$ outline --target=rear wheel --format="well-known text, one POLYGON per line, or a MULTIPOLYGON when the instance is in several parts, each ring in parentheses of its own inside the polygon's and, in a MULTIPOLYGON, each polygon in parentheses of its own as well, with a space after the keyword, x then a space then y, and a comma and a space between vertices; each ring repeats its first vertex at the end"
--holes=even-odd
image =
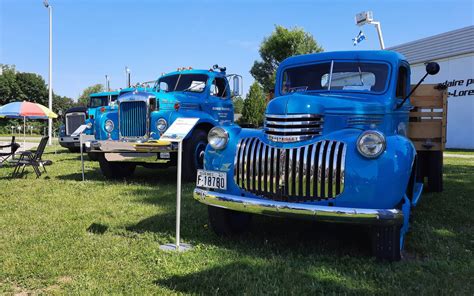
POLYGON ((429 161, 428 182, 427 187, 430 192, 443 192, 443 151, 433 151, 429 153, 429 161))
POLYGON ((375 226, 372 230, 372 252, 375 257, 379 260, 392 262, 395 261, 399 261, 401 258, 401 242, 400 225, 392 225, 388 226, 375 226))
POLYGON ((117 162, 110 162, 106 159, 104 154, 102 152, 98 157, 100 168, 104 176, 109 179, 122 179, 131 176, 134 172, 137 165, 133 163, 117 162))
POLYGON ((196 177, 196 173, 198 169, 202 169, 204 160, 204 152, 207 145, 207 132, 201 129, 196 129, 192 134, 190 138, 184 143, 183 152, 183 167, 185 167, 182 172, 183 179, 188 182, 195 181, 196 177))
POLYGON ((224 236, 227 235, 238 234, 243 232, 248 229, 251 221, 251 215, 246 213, 238 212, 234 211, 211 206, 208 206, 208 211, 209 223, 214 232, 218 235, 224 236))

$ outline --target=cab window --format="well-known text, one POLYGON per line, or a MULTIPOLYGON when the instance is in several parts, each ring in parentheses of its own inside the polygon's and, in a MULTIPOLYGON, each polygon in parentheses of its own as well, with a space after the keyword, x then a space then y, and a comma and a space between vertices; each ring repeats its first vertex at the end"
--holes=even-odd
POLYGON ((397 86, 396 91, 396 97, 400 98, 404 98, 406 95, 408 79, 408 71, 406 67, 405 66, 401 66, 399 69, 398 74, 397 86))
POLYGON ((222 98, 226 98, 227 96, 227 92, 229 91, 226 79, 222 78, 215 78, 211 86, 210 91, 210 95, 222 98))

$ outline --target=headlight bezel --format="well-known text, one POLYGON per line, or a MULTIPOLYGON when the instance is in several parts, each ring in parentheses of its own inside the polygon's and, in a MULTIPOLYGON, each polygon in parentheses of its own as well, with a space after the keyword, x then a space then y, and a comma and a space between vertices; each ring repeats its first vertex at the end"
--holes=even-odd
POLYGON ((214 127, 209 131, 208 136, 208 142, 211 147, 216 150, 224 150, 229 142, 229 134, 226 130, 221 127, 214 127), (218 138, 217 142, 216 142, 215 138, 218 138))
POLYGON ((161 118, 160 118, 156 121, 155 126, 159 132, 164 132, 168 128, 168 124, 166 120, 167 119, 161 118), (160 124, 164 126, 163 128, 159 128, 160 124))
POLYGON ((357 139, 356 146, 359 153, 364 157, 370 159, 375 159, 379 157, 386 149, 386 139, 384 134, 376 130, 368 130, 363 132, 362 132, 357 139), (372 140, 376 139, 377 143, 371 145, 380 145, 380 147, 376 153, 371 153, 369 152, 371 148, 367 148, 366 146, 363 146, 368 144, 367 142, 363 143, 363 141, 369 139, 367 138, 372 137, 372 140))
POLYGON ((111 133, 114 131, 115 126, 113 121, 109 119, 105 121, 104 128, 106 132, 111 133), (111 128, 108 127, 112 126, 111 127, 111 128))
POLYGON ((88 122, 86 125, 87 130, 88 129, 91 129, 92 127, 92 122, 88 122))

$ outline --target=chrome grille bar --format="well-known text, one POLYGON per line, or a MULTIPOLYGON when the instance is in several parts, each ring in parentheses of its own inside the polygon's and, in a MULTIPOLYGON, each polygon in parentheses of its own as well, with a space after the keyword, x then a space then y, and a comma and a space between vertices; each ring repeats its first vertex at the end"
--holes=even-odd
POLYGON ((277 148, 267 144, 257 138, 244 138, 238 143, 234 160, 234 179, 237 185, 244 190, 275 200, 298 201, 310 201, 335 198, 344 191, 345 158, 347 146, 343 142, 323 140, 309 145, 292 148, 277 148))
POLYGON ((294 142, 301 141, 313 138, 322 134, 324 121, 322 115, 314 114, 287 114, 283 115, 275 114, 266 114, 264 126, 264 131, 270 141, 279 142, 294 142))

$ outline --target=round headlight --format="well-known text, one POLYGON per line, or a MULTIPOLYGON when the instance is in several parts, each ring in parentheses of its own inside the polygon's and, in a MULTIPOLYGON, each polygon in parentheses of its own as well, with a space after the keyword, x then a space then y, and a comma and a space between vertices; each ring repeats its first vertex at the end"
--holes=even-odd
POLYGON ((375 158, 379 156, 384 152, 386 147, 386 143, 385 136, 381 133, 377 131, 364 131, 359 137, 357 141, 357 148, 360 154, 368 158, 375 158))
POLYGON ((214 127, 209 131, 208 136, 208 142, 211 146, 213 149, 220 150, 225 148, 228 142, 229 136, 227 132, 227 131, 220 127, 214 127))
POLYGON ((109 133, 111 133, 114 129, 114 124, 112 120, 107 120, 105 123, 105 130, 109 133))
POLYGON ((158 119, 156 123, 156 127, 159 132, 164 132, 167 128, 167 121, 165 119, 161 118, 159 119, 158 119))
POLYGON ((92 123, 90 122, 89 122, 86 124, 86 128, 89 129, 93 128, 92 127, 92 123))

